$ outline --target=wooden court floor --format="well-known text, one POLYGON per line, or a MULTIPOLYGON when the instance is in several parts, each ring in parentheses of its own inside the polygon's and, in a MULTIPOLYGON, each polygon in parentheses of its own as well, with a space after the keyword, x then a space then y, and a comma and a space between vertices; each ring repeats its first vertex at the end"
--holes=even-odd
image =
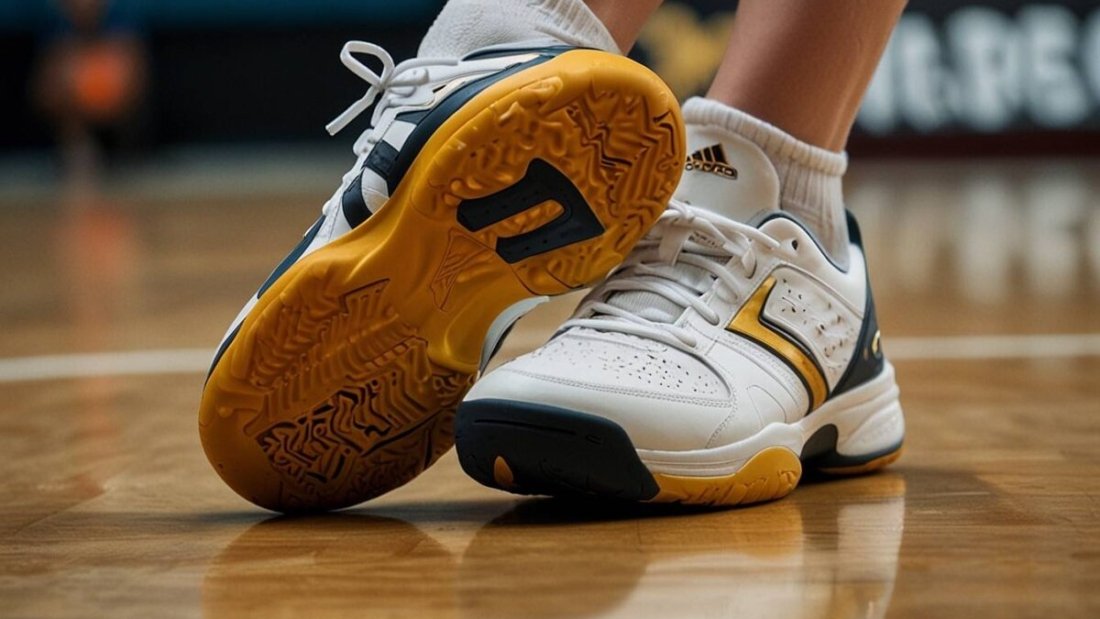
MULTIPOLYGON (((203 364, 240 305, 315 216, 326 190, 287 196, 119 193, 75 201, 9 197, 0 202, 0 258, 5 268, 0 298, 0 617, 45 619, 79 617, 620 617, 625 618, 1100 617, 1100 196, 1097 163, 1059 162, 904 164, 855 163, 848 194, 864 224, 887 353, 897 366, 908 423, 906 455, 885 473, 839 481, 808 481, 788 498, 770 504, 722 511, 647 510, 520 498, 483 488, 463 476, 452 453, 414 483, 352 511, 302 519, 280 518, 250 506, 221 484, 203 458, 195 427, 203 364)), ((501 354, 505 359, 541 342, 576 296, 543 307, 524 321, 501 354)))

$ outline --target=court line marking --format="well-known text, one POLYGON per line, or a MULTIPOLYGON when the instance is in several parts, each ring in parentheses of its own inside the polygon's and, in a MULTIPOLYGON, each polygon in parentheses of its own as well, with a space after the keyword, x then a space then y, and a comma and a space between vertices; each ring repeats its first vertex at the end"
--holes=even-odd
POLYGON ((887 358, 894 360, 953 360, 1022 359, 1045 358, 1071 358, 1100 356, 1100 333, 1081 333, 1075 334, 990 335, 986 336, 967 335, 961 336, 907 337, 884 338, 884 348, 887 358))
MULTIPOLYGON (((139 376, 206 373, 213 356, 212 349, 179 348, 130 351, 64 354, 0 358, 0 383, 115 376, 139 376)), ((1100 333, 1067 334, 915 337, 887 337, 883 346, 890 360, 962 360, 1058 358, 1100 357, 1100 333)))
POLYGON ((213 357, 213 349, 203 349, 183 348, 93 353, 78 353, 6 358, 0 359, 0 383, 93 377, 186 374, 206 372, 213 357))

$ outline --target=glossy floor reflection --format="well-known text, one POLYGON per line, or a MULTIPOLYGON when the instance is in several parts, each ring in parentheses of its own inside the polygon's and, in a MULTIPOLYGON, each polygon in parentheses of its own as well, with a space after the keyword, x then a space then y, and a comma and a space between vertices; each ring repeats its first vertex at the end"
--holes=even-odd
MULTIPOLYGON (((105 197, 92 204, 0 203, 0 258, 11 267, 0 295, 0 397, 0 617, 53 618, 88 617, 660 617, 868 618, 873 617, 1100 617, 1100 379, 1100 165, 1084 162, 1018 164, 856 164, 850 188, 851 203, 864 223, 887 353, 895 356, 909 426, 905 456, 883 474, 836 481, 808 480, 790 497, 767 505, 722 511, 633 508, 515 497, 481 487, 464 477, 452 452, 414 483, 353 511, 304 519, 276 518, 241 501, 210 471, 197 441, 195 414, 203 377, 194 349, 211 348, 246 296, 311 220, 319 194, 256 200, 105 197), (61 362, 66 354, 152 350, 127 372, 61 362), (46 368, 73 374, 66 378, 20 378, 19 369, 46 368)), ((536 309, 508 339, 502 358, 540 343, 570 308, 575 296, 536 309)))
POLYGON ((460 588, 462 607, 472 617, 529 617, 605 617, 672 616, 735 617, 882 617, 891 598, 905 519, 905 481, 894 473, 870 479, 855 492, 822 502, 808 492, 796 500, 736 511, 672 516, 643 510, 632 514, 591 513, 583 507, 546 500, 527 502, 482 527, 462 556, 460 588))
POLYGON ((449 529, 430 533, 404 520, 363 514, 342 514, 306 519, 276 518, 251 526, 214 559, 203 581, 203 609, 207 618, 292 615, 337 616, 356 606, 412 617, 430 615, 482 618, 519 616, 537 618, 578 617, 696 616, 883 617, 893 589, 905 516, 905 481, 898 474, 883 474, 860 484, 839 501, 816 499, 812 488, 800 499, 744 510, 684 514, 682 510, 618 508, 545 499, 522 502, 479 527, 462 552, 448 551, 458 536, 449 529), (695 575, 671 592, 668 583, 684 580, 684 575, 695 575))

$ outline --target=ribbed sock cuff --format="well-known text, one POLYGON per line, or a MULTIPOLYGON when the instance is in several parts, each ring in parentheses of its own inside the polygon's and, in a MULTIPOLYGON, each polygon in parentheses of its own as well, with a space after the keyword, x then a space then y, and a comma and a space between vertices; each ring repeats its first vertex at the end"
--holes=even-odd
POLYGON ((777 127, 737 109, 710 99, 695 96, 686 101, 682 107, 684 122, 719 126, 744 137, 760 147, 773 161, 784 160, 828 175, 841 176, 846 172, 848 160, 846 153, 839 153, 805 143, 777 127))
POLYGON ((502 44, 549 38, 574 46, 592 48, 620 54, 620 50, 604 25, 582 0, 450 0, 437 17, 421 43, 418 55, 426 57, 461 57, 484 47, 502 44))

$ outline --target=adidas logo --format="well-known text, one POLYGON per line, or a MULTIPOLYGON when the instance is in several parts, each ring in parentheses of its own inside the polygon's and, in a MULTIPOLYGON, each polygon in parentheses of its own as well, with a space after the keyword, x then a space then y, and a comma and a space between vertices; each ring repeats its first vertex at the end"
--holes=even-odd
POLYGON ((684 169, 688 171, 696 170, 712 173, 735 180, 738 176, 737 170, 729 164, 721 144, 714 144, 692 153, 688 158, 684 169))

